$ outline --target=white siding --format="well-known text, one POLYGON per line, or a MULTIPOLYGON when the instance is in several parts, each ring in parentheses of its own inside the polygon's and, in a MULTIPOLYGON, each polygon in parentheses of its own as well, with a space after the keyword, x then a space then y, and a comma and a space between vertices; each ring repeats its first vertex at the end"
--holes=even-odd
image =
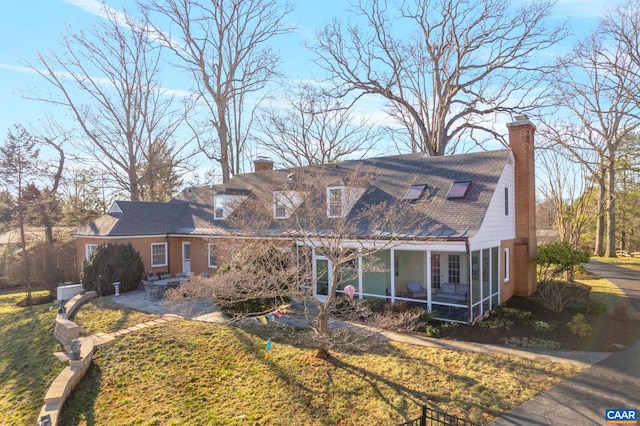
POLYGON ((470 240, 471 250, 474 250, 496 246, 499 241, 513 239, 515 238, 515 192, 514 165, 507 163, 496 186, 496 188, 479 231, 470 240), (509 197, 508 216, 505 215, 505 186, 509 189, 509 197))

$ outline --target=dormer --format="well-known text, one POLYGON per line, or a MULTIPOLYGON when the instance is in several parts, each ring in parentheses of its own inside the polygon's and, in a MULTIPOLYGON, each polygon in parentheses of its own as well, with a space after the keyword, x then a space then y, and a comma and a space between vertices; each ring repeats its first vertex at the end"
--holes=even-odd
POLYGON ((364 188, 355 188, 346 186, 343 184, 337 184, 326 187, 327 216, 331 218, 339 218, 347 216, 359 198, 361 197, 365 190, 364 188))
POLYGON ((123 213, 117 201, 114 201, 110 207, 107 212, 107 214, 111 214, 111 215, 123 213))
POLYGON ((214 196, 214 220, 220 220, 225 219, 248 197, 248 191, 244 190, 229 190, 229 189, 214 196))
POLYGON ((287 219, 303 201, 303 197, 301 193, 297 191, 288 190, 284 191, 273 191, 273 210, 274 218, 279 219, 287 219))

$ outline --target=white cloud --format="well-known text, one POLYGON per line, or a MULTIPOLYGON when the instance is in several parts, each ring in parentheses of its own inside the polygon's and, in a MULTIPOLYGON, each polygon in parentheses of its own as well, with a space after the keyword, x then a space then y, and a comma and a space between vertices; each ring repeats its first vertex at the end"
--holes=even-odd
POLYGON ((107 18, 106 9, 112 12, 119 13, 100 2, 96 0, 63 0, 64 2, 80 8, 81 9, 89 13, 103 18, 107 18))

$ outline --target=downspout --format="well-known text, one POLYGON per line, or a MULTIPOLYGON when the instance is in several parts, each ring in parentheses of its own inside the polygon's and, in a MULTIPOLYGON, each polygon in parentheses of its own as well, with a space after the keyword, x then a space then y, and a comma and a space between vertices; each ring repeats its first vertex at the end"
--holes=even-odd
POLYGON ((166 237, 165 237, 167 245, 167 273, 171 273, 170 253, 170 247, 169 234, 166 234, 166 237))

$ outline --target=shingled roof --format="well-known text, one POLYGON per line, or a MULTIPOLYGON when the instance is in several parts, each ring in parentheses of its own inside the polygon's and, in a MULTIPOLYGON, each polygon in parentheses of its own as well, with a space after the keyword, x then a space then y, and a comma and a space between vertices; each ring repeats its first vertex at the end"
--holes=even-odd
MULTIPOLYGON (((373 204, 386 200, 401 200, 412 184, 426 184, 426 201, 420 204, 421 213, 429 218, 424 227, 415 233, 413 237, 428 239, 437 238, 466 238, 472 236, 480 228, 499 179, 506 164, 512 159, 510 149, 437 157, 426 157, 420 154, 411 154, 347 161, 339 163, 250 173, 235 176, 222 186, 187 188, 168 203, 116 202, 122 213, 111 213, 77 230, 76 235, 114 236, 164 234, 195 235, 224 235, 234 231, 226 220, 214 220, 213 197, 219 194, 255 194, 261 191, 269 193, 275 188, 285 188, 293 182, 319 182, 343 182, 356 170, 372 177, 369 186, 352 211, 355 216, 359 207, 373 204), (453 182, 471 181, 469 190, 464 198, 448 199, 447 195, 453 182)), ((277 221, 273 232, 286 232, 287 221, 277 221)))

